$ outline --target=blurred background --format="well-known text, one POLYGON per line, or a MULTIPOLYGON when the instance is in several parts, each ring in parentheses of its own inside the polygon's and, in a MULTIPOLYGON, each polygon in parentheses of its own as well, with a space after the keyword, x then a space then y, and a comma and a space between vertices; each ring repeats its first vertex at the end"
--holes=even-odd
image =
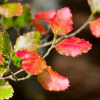
MULTIPOLYGON (((80 32, 81 33, 75 36, 78 37, 83 38, 93 44, 92 49, 87 53, 82 55, 75 58, 70 57, 66 57, 59 54, 53 49, 47 58, 46 57, 47 64, 53 68, 53 70, 57 71, 60 74, 66 77, 70 80, 70 84, 71 86, 66 90, 62 92, 50 92, 43 89, 43 88, 37 80, 38 79, 33 78, 26 80, 18 82, 16 82, 10 81, 10 83, 13 87, 15 92, 13 97, 9 100, 100 100, 100 43, 100 39, 93 36, 92 35, 89 29, 89 27, 88 25, 85 29, 80 32)), ((90 9, 88 5, 87 0, 7 0, 10 2, 21 2, 22 4, 27 3, 31 6, 32 16, 36 13, 40 12, 41 11, 45 11, 53 9, 57 9, 56 10, 66 6, 70 8, 72 12, 73 16, 73 20, 74 24, 73 25, 74 31, 80 27, 88 18, 90 14, 90 9)), ((8 31, 10 35, 10 39, 13 41, 13 45, 14 44, 17 37, 16 31, 13 29, 8 30, 8 31)), ((98 14, 95 16, 99 18, 100 14, 98 14)))

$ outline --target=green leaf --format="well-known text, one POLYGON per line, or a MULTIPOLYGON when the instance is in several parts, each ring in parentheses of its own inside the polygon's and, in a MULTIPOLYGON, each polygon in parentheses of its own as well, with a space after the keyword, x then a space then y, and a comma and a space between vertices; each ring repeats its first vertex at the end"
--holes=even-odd
POLYGON ((13 89, 11 85, 9 85, 9 83, 7 81, 0 79, 0 99, 8 99, 12 97, 13 95, 14 90, 13 89))
POLYGON ((10 54, 11 49, 10 44, 9 36, 6 31, 5 33, 4 31, 3 36, 3 53, 5 56, 9 56, 10 54))
POLYGON ((25 49, 29 51, 34 51, 32 50, 36 51, 40 43, 41 36, 40 35, 38 32, 31 32, 27 33, 22 36, 21 36, 18 38, 17 39, 16 43, 14 47, 15 52, 19 50, 21 50, 25 49))
POLYGON ((9 29, 9 28, 14 26, 14 23, 12 18, 5 18, 4 16, 3 21, 3 26, 5 30, 9 29))
POLYGON ((3 35, 1 31, 0 34, 0 51, 3 55, 3 35))
POLYGON ((23 66, 21 66, 22 62, 22 59, 18 57, 15 55, 12 57, 12 61, 14 65, 20 68, 23 66))
POLYGON ((10 45, 9 34, 8 36, 7 32, 0 32, 0 52, 3 54, 1 55, 8 56, 10 55, 10 51, 11 49, 10 45))
POLYGON ((6 66, 1 65, 0 66, 0 77, 6 68, 4 67, 6 66))
POLYGON ((31 13, 30 6, 25 4, 23 6, 23 12, 21 16, 17 17, 15 21, 15 25, 19 28, 26 27, 30 25, 31 23, 31 13))

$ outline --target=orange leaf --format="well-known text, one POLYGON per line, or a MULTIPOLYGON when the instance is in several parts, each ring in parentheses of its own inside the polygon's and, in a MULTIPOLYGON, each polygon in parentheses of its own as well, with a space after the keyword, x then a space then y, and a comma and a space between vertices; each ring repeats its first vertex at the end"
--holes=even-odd
POLYGON ((22 64, 23 70, 24 70, 29 73, 33 75, 36 75, 42 72, 46 67, 47 66, 45 60, 40 57, 37 53, 36 51, 30 51, 24 50, 20 51, 20 50, 16 52, 16 55, 21 58, 22 58, 23 62, 22 60, 22 64))
POLYGON ((33 26, 34 27, 36 28, 36 32, 37 31, 42 35, 40 36, 46 35, 47 31, 46 30, 41 23, 40 23, 34 19, 31 19, 33 26))
POLYGON ((22 9, 23 11, 22 6, 20 3, 9 3, 7 4, 0 5, 0 14, 5 16, 6 18, 10 18, 14 16, 20 16, 22 13, 22 9))
POLYGON ((49 11, 41 12, 37 14, 34 15, 35 19, 39 21, 44 20, 44 21, 48 21, 49 19, 53 17, 56 12, 55 10, 51 10, 49 11))
POLYGON ((95 20, 93 20, 90 24, 90 29, 93 35, 98 38, 100 37, 100 18, 99 18, 95 20))
POLYGON ((57 11, 57 13, 52 17, 54 18, 49 18, 51 19, 47 22, 49 22, 54 33, 56 33, 58 30, 59 28, 59 34, 57 35, 63 35, 67 34, 71 31, 72 31, 73 28, 72 27, 73 22, 71 18, 72 18, 72 15, 70 9, 65 7, 66 8, 63 8, 57 11))
POLYGON ((83 39, 78 38, 74 37, 71 38, 67 39, 65 39, 63 40, 56 45, 56 47, 55 47, 58 52, 62 55, 69 56, 69 55, 73 57, 77 57, 75 56, 80 55, 83 53, 81 52, 85 53, 89 52, 87 51, 91 49, 92 44, 91 44, 87 41, 86 41, 83 39))
POLYGON ((69 87, 69 79, 68 81, 67 77, 64 77, 60 75, 56 72, 54 71, 50 68, 46 68, 43 72, 37 75, 37 78, 38 80, 44 88, 45 89, 50 91, 54 90, 52 91, 60 91, 58 90, 63 91, 69 87))

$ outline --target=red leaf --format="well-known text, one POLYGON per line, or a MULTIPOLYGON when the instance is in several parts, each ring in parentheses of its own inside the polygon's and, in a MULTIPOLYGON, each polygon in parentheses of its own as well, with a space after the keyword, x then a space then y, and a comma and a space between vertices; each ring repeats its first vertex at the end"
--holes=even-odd
POLYGON ((99 18, 95 20, 93 20, 90 24, 90 29, 93 35, 98 38, 100 37, 100 18, 99 18))
POLYGON ((37 53, 36 51, 30 51, 24 50, 20 51, 20 50, 16 52, 16 55, 21 58, 22 58, 23 62, 22 60, 22 64, 23 70, 24 70, 29 73, 33 75, 36 75, 42 72, 46 67, 47 66, 45 60, 40 57, 37 53))
POLYGON ((63 40, 56 45, 56 47, 55 47, 58 52, 62 55, 69 56, 69 55, 73 57, 77 57, 75 56, 80 55, 83 53, 81 52, 85 53, 89 52, 87 51, 91 49, 92 44, 91 44, 87 41, 86 41, 83 39, 78 38, 74 37, 71 38, 67 39, 65 39, 63 40))
POLYGON ((3 64, 3 60, 1 52, 0 53, 0 65, 3 64))
POLYGON ((66 8, 63 8, 57 11, 57 13, 52 17, 54 18, 52 18, 47 22, 49 22, 54 33, 56 33, 59 28, 59 35, 63 35, 67 34, 71 31, 72 31, 73 28, 72 27, 73 22, 71 18, 72 18, 72 15, 70 9, 65 7, 66 8))
POLYGON ((55 10, 51 10, 49 11, 41 12, 37 14, 34 15, 35 19, 39 21, 44 20, 44 21, 48 21, 49 19, 53 17, 56 12, 55 10))
POLYGON ((31 19, 33 26, 34 27, 36 28, 36 32, 37 30, 41 35, 42 36, 46 34, 48 32, 46 30, 41 23, 40 23, 34 19, 31 19))
POLYGON ((68 81, 67 77, 64 77, 60 75, 56 72, 54 71, 50 68, 46 68, 43 72, 37 75, 37 78, 38 80, 45 89, 50 91, 54 90, 52 91, 60 91, 58 90, 63 91, 68 88, 69 84, 69 79, 68 81))
POLYGON ((10 3, 6 4, 0 5, 0 14, 5 16, 6 18, 10 18, 14 16, 15 15, 16 16, 20 16, 22 14, 23 8, 22 10, 22 5, 19 3, 10 3))

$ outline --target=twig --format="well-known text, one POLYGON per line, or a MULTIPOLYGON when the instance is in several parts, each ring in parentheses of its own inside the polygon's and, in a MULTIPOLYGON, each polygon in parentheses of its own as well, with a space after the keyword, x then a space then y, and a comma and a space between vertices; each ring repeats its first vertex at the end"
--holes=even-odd
POLYGON ((46 35, 48 36, 44 36, 46 37, 40 41, 42 42, 39 44, 44 44, 42 43, 47 42, 47 40, 50 36, 50 34, 46 35))
POLYGON ((50 48, 49 48, 47 52, 43 57, 44 58, 47 56, 54 47, 54 45, 56 38, 54 38, 52 42, 52 44, 50 48))
MULTIPOLYGON (((86 22, 78 29, 74 32, 69 34, 70 35, 65 35, 60 37, 57 39, 56 39, 55 43, 58 41, 60 41, 65 38, 73 37, 74 36, 80 32, 82 30, 88 25, 90 21, 93 16, 94 15, 90 15, 90 16, 86 22)), ((45 43, 40 45, 39 48, 45 47, 51 45, 52 43, 52 41, 45 43)))

